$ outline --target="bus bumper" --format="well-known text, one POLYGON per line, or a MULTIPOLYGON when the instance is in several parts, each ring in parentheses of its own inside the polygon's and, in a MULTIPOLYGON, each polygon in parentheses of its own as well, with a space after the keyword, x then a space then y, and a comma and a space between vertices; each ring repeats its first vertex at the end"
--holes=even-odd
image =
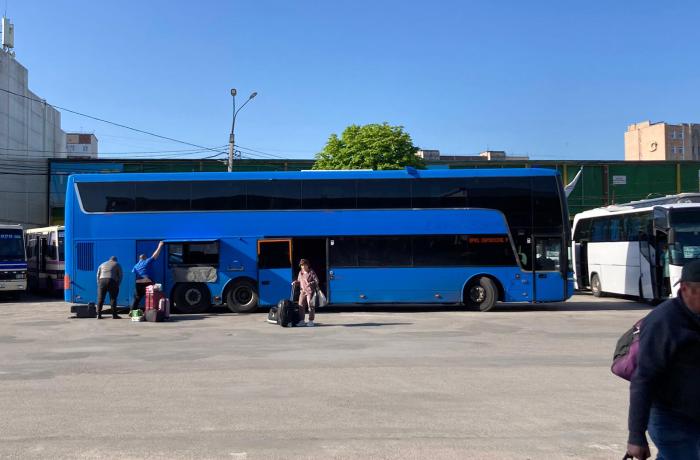
POLYGON ((25 278, 21 280, 0 280, 0 292, 19 291, 26 291, 27 287, 27 282, 25 278))

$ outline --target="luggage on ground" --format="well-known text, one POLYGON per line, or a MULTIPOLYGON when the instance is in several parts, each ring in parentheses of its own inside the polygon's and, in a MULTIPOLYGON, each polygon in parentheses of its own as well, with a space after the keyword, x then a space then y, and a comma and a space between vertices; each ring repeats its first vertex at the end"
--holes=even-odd
POLYGON ((151 322, 161 322, 169 318, 170 314, 170 304, 162 289, 160 284, 157 284, 146 287, 145 307, 144 316, 146 321, 151 322))
POLYGON ((94 303, 90 303, 86 305, 75 305, 71 306, 71 313, 75 314, 75 318, 96 318, 97 314, 96 307, 94 303))
POLYGON ((292 284, 290 299, 283 299, 279 301, 276 308, 277 318, 277 324, 283 327, 294 327, 299 322, 301 317, 299 305, 294 302, 295 292, 295 286, 292 284))
POLYGON ((164 297, 159 300, 158 305, 158 310, 164 311, 164 315, 165 319, 169 319, 170 317, 170 302, 168 298, 164 297))
POLYGON ((147 322, 161 322, 165 320, 165 316, 164 311, 163 311, 156 309, 152 308, 147 310, 146 311, 144 315, 147 322))
POLYGON ((267 321, 268 322, 272 324, 279 324, 278 321, 278 307, 276 306, 272 306, 268 312, 267 321))
POLYGON ((136 322, 140 322, 145 320, 145 318, 142 310, 138 309, 137 309, 130 311, 129 315, 131 319, 131 321, 136 322))
POLYGON ((287 299, 284 299, 279 302, 277 306, 277 310, 278 324, 283 327, 294 327, 300 320, 300 309, 299 305, 287 299))
POLYGON ((161 285, 151 285, 146 287, 145 306, 145 310, 152 309, 158 309, 159 303, 161 299, 165 298, 165 295, 161 289, 156 289, 161 285))
POLYGON ((643 320, 639 320, 634 326, 623 334, 619 339, 616 345, 614 353, 613 362, 611 368, 612 373, 626 380, 630 381, 637 367, 638 359, 640 334, 643 320))

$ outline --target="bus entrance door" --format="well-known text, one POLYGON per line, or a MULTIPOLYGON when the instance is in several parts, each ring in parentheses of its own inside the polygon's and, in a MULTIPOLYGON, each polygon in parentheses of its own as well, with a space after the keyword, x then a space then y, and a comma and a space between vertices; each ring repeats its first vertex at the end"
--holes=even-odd
POLYGON ((534 278, 535 291, 533 299, 537 302, 542 302, 558 300, 562 299, 565 292, 566 279, 562 277, 561 269, 562 251, 562 240, 561 236, 545 236, 543 237, 535 237, 534 278))
POLYGON ((282 299, 286 299, 290 297, 291 284, 292 278, 292 263, 291 259, 292 247, 292 243, 290 239, 267 239, 269 240, 258 240, 258 272, 260 305, 275 305, 282 299))
POLYGON ((641 297, 649 301, 655 298, 654 286, 655 284, 655 274, 653 269, 652 271, 652 262, 655 258, 654 249, 649 243, 646 237, 641 237, 639 242, 640 264, 640 275, 639 288, 641 297))

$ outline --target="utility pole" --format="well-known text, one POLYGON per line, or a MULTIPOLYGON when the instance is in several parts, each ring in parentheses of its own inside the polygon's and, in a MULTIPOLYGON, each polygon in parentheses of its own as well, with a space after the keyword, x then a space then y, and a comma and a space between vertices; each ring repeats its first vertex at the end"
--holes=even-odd
POLYGON ((239 111, 255 97, 257 96, 257 92, 252 92, 246 102, 242 104, 240 108, 236 109, 235 98, 237 91, 234 87, 230 91, 233 101, 233 112, 232 125, 230 134, 229 139, 229 146, 228 169, 227 167, 228 172, 232 172, 233 168, 233 162, 236 158, 235 141, 235 124, 237 115, 239 111))

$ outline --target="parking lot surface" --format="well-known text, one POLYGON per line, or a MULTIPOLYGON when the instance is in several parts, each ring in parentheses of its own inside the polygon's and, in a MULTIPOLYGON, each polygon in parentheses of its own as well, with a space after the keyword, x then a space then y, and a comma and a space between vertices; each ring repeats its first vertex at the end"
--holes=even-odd
POLYGON ((317 318, 320 327, 284 329, 265 322, 266 314, 234 315, 223 311, 211 314, 175 316, 169 323, 133 323, 127 320, 70 319, 68 304, 41 298, 0 302, 0 411, 0 458, 151 458, 304 459, 308 458, 453 459, 621 459, 625 449, 628 384, 609 373, 612 351, 619 336, 650 309, 646 305, 624 300, 579 295, 564 304, 505 306, 487 314, 455 308, 350 308, 321 311, 317 318))

